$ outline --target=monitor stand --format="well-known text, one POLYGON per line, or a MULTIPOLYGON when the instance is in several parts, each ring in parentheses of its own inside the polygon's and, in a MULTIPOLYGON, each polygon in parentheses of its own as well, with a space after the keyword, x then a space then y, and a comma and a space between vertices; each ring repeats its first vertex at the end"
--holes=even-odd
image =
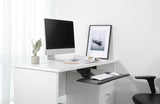
POLYGON ((55 55, 48 55, 48 60, 55 60, 55 55))
POLYGON ((48 60, 59 61, 60 62, 64 62, 64 60, 58 59, 54 56, 56 55, 48 55, 48 60))

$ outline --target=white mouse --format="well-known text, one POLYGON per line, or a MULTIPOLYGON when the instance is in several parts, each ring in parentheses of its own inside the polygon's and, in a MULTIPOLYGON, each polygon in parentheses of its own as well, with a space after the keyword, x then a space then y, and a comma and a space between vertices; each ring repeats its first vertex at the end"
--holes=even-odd
POLYGON ((112 72, 109 74, 117 76, 121 74, 114 72, 112 72))

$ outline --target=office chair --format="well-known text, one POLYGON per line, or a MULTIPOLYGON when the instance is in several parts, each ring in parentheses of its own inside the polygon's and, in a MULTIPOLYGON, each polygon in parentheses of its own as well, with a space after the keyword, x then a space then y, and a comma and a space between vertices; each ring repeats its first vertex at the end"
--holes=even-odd
POLYGON ((137 94, 133 96, 133 100, 135 104, 160 104, 160 94, 156 94, 155 86, 154 81, 154 79, 157 77, 153 76, 137 76, 134 78, 139 79, 143 79, 147 80, 148 83, 151 91, 151 93, 143 93, 137 94))

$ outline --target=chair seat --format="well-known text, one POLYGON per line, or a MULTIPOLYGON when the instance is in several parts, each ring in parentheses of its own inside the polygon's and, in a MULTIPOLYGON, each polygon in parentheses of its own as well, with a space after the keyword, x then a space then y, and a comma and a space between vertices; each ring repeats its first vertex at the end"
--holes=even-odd
POLYGON ((135 94, 137 95, 133 96, 133 100, 135 104, 160 104, 160 94, 149 94, 143 93, 141 94, 135 94))

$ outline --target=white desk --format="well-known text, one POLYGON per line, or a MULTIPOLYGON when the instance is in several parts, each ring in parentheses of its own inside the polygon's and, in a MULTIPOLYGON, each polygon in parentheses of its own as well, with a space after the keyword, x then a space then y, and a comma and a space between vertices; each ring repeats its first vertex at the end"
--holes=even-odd
MULTIPOLYGON (((60 93, 61 91, 65 92, 65 87, 67 82, 63 81, 64 82, 62 86, 60 86, 60 80, 66 80, 64 76, 63 79, 61 73, 63 73, 76 70, 79 69, 96 66, 103 66, 116 63, 119 60, 102 60, 97 62, 88 64, 64 64, 63 62, 53 61, 47 61, 46 63, 42 63, 37 65, 29 64, 23 64, 15 65, 14 68, 14 86, 15 100, 15 104, 56 104, 60 103, 59 101, 60 93)), ((106 69, 105 69, 106 71, 108 70, 106 69)))

